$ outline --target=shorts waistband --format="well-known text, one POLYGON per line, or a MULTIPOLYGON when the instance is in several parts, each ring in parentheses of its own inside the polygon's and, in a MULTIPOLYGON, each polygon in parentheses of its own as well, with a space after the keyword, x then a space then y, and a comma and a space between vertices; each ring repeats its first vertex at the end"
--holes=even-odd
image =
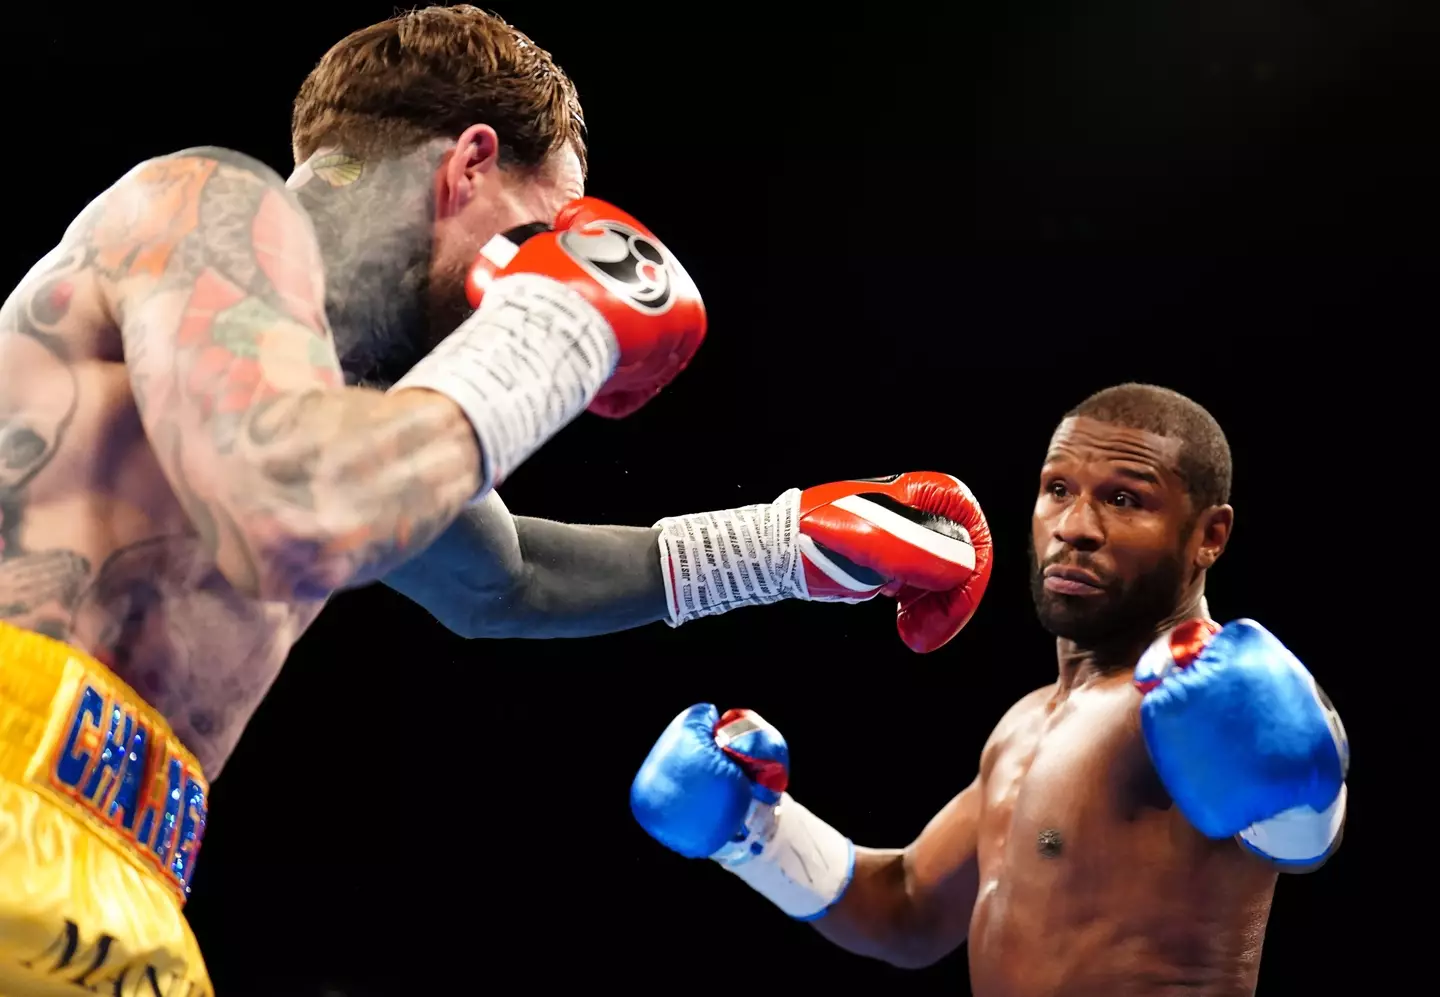
POLYGON ((0 778, 31 788, 58 803, 146 871, 166 883, 183 904, 187 897, 207 818, 208 783, 196 758, 181 744, 164 718, 103 664, 70 645, 0 622, 0 778))

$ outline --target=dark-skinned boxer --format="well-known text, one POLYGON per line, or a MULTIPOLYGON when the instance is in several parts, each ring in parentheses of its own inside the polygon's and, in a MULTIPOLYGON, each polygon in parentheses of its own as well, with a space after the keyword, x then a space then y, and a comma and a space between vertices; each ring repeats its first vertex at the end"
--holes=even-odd
MULTIPOLYGON (((1021 698, 998 722, 972 772, 955 773, 966 787, 903 849, 862 848, 791 795, 789 746, 757 712, 699 704, 681 713, 662 734, 634 780, 630 800, 638 821, 653 837, 682 856, 712 860, 843 948, 902 966, 927 966, 967 942, 972 989, 977 997, 1189 993, 1218 997, 1253 993, 1277 873, 1315 870, 1338 848, 1346 814, 1349 745, 1337 713, 1308 670, 1278 638, 1251 619, 1220 625, 1208 616, 1205 578, 1225 549, 1231 528, 1229 447, 1211 415, 1188 398, 1154 386, 1122 385, 1088 398, 1059 423, 1041 470, 1032 520, 1032 591, 1040 621, 1056 638, 1059 678, 1021 698)), ((920 769, 943 781, 951 760, 937 757, 920 769)), ((904 754, 904 744, 869 745, 863 724, 858 747, 904 754)), ((883 798, 887 787, 866 785, 855 792, 883 798)), ((717 926, 716 945, 728 945, 725 926, 717 926)))

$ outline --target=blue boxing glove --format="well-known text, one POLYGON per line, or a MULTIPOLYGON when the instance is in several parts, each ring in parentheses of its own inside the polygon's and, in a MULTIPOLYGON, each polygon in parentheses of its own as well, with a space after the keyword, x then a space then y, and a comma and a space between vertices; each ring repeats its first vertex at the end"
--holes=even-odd
POLYGON ((639 824, 660 843, 687 858, 712 858, 794 918, 811 921, 823 915, 841 896, 850 882, 854 859, 853 843, 792 799, 787 791, 789 762, 787 745, 779 732, 751 710, 730 710, 721 717, 713 704, 697 704, 676 717, 654 745, 631 785, 631 809, 639 824))
POLYGON ((1242 619, 1221 627, 1207 620, 1189 620, 1156 641, 1138 662, 1133 680, 1143 694, 1140 709, 1144 739, 1159 777, 1180 811, 1203 835, 1216 839, 1238 836, 1244 846, 1275 864, 1307 866, 1327 856, 1344 823, 1349 750, 1345 730, 1332 704, 1300 661, 1275 637, 1254 621, 1242 619))

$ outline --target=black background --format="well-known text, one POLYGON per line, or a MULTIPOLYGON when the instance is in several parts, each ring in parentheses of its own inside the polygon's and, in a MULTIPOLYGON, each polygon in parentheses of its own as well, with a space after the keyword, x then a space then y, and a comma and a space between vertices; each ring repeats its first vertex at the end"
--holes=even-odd
MULTIPOLYGON (((671 391, 627 422, 580 418, 506 483, 512 511, 570 521, 648 524, 660 516, 769 500, 787 487, 926 467, 957 473, 982 499, 995 534, 999 562, 984 607, 963 635, 934 656, 912 656, 895 637, 891 605, 788 605, 581 641, 462 642, 396 594, 377 587, 339 597, 299 646, 212 795, 211 822, 189 912, 221 996, 306 994, 723 990, 773 980, 850 992, 965 994, 964 950, 925 972, 901 972, 836 951, 713 867, 672 857, 637 829, 625 803, 631 774, 670 717, 696 700, 755 707, 789 736, 796 796, 862 844, 902 845, 973 776, 981 744, 1007 705, 1053 676, 1053 649, 1034 621, 1024 582, 1028 519, 1042 449, 1059 414, 1092 390, 1132 378, 1171 385, 1211 408, 1235 451, 1236 535, 1209 588, 1216 617, 1256 616, 1309 663, 1345 715, 1354 748, 1351 819, 1343 852, 1318 874, 1281 880, 1264 955, 1260 993, 1338 992, 1343 980, 1403 955, 1380 886, 1417 839, 1392 840, 1382 744, 1397 725, 1380 680, 1395 663, 1383 637, 1403 586, 1393 571, 1406 512, 1423 522, 1430 488, 1389 453, 1428 397, 1400 384, 1423 370, 1436 317, 1434 20, 1392 3, 1213 2, 987 5, 982 13, 923 15, 894 4, 777 17, 768 7, 517 4, 499 11, 554 53, 579 84, 592 134, 590 192, 626 207, 662 236, 699 282, 712 317, 708 343, 671 391)), ((343 33, 391 14, 387 4, 319 5, 58 9, 6 27, 4 183, 13 200, 0 277, 16 281, 82 205, 141 158, 201 143, 238 147, 289 173, 288 102, 310 65, 343 33)))

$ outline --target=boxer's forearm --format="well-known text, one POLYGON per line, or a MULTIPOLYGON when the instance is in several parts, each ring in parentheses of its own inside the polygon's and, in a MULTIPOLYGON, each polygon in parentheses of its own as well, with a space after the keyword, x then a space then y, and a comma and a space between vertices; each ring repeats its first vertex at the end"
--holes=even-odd
POLYGON ((482 503, 467 510, 427 551, 386 576, 385 583, 420 604, 450 629, 464 637, 583 637, 635 628, 667 617, 666 594, 662 581, 656 529, 636 527, 575 525, 511 515, 498 495, 493 493, 482 503))
POLYGON ((515 522, 526 572, 511 613, 484 616, 478 621, 486 636, 545 637, 581 637, 621 631, 660 621, 668 616, 658 548, 658 530, 647 527, 574 525, 517 516, 515 522))
POLYGON ((479 487, 479 451, 468 422, 452 401, 424 390, 384 395, 356 388, 339 391, 292 393, 258 408, 249 425, 254 460, 268 475, 263 488, 235 503, 254 516, 279 525, 267 561, 282 565, 281 578, 292 597, 320 598, 326 593, 374 581, 427 545, 449 525, 479 487))
POLYGON ((937 938, 914 902, 903 849, 881 850, 856 847, 853 877, 842 898, 818 920, 811 922, 816 930, 829 941, 852 953, 880 960, 902 968, 923 968, 943 958, 955 945, 937 938))

